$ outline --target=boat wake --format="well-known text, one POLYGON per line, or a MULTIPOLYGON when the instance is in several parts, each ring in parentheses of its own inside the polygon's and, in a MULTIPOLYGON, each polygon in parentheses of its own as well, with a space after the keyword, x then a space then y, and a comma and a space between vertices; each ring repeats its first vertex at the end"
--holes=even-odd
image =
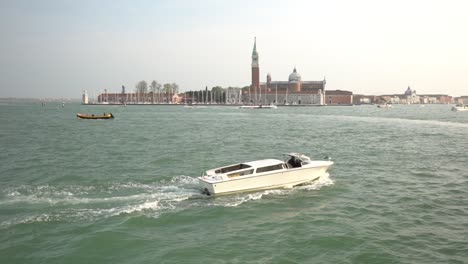
POLYGON ((92 222, 100 219, 118 216, 142 215, 149 217, 156 218, 165 213, 180 211, 195 207, 235 207, 250 201, 254 201, 271 196, 289 195, 293 192, 315 190, 334 183, 327 175, 307 185, 291 189, 268 190, 251 193, 245 193, 216 197, 209 197, 202 194, 196 177, 185 176, 181 175, 155 183, 148 184, 135 182, 114 183, 98 186, 69 185, 61 186, 44 185, 38 186, 23 185, 0 190, 0 210, 6 212, 13 212, 0 216, 0 228, 7 228, 14 225, 41 222, 92 222))
POLYGON ((318 190, 323 187, 333 185, 334 183, 332 179, 330 177, 329 173, 326 173, 326 174, 315 181, 309 184, 303 185, 298 187, 298 189, 307 190, 318 190))
POLYGON ((385 117, 381 117, 359 116, 354 116, 338 115, 336 116, 331 116, 330 118, 342 119, 357 120, 361 122, 376 123, 391 123, 392 125, 399 124, 403 126, 407 126, 409 124, 413 125, 417 125, 424 126, 422 125, 433 126, 445 127, 464 128, 468 128, 468 123, 462 123, 450 121, 429 120, 415 119, 405 118, 385 117))

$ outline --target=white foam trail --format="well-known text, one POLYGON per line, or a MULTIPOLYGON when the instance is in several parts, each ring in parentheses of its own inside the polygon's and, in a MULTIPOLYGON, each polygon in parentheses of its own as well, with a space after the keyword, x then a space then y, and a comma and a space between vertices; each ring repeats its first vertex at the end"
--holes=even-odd
POLYGON ((10 220, 4 221, 0 223, 0 229, 8 228, 9 227, 15 225, 23 224, 27 224, 39 222, 46 222, 54 220, 52 219, 51 219, 50 215, 46 214, 41 214, 39 215, 33 215, 27 216, 23 218, 14 218, 10 220))
POLYGON ((117 196, 97 198, 78 197, 74 197, 71 194, 70 197, 42 197, 35 195, 16 195, 11 199, 5 200, 0 202, 0 204, 13 204, 17 203, 36 204, 62 205, 93 204, 128 201, 145 199, 146 198, 153 198, 155 194, 144 194, 129 195, 125 196, 117 196))
POLYGON ((366 121, 370 123, 380 123, 384 122, 393 123, 397 122, 398 123, 409 123, 423 125, 432 125, 446 127, 448 126, 451 127, 468 128, 468 123, 462 123, 443 121, 432 120, 410 119, 401 118, 381 117, 358 116, 351 116, 337 115, 335 116, 331 115, 326 117, 332 118, 349 119, 358 119, 361 121, 366 121))
POLYGON ((176 176, 171 179, 171 183, 175 183, 190 184, 198 184, 198 179, 195 177, 193 177, 182 175, 178 176, 176 176))
POLYGON ((297 189, 314 190, 318 190, 325 186, 329 186, 334 184, 334 181, 328 176, 330 176, 329 173, 326 173, 326 174, 310 184, 297 187, 299 188, 297 189))
POLYGON ((128 214, 136 212, 141 212, 141 211, 149 209, 156 210, 160 208, 162 208, 161 207, 158 200, 154 201, 149 201, 142 204, 132 206, 128 206, 121 209, 116 212, 117 213, 112 214, 113 216, 115 215, 119 215, 123 213, 127 213, 128 214))
POLYGON ((236 207, 246 202, 251 201, 258 200, 262 198, 264 194, 263 192, 258 192, 260 193, 252 193, 245 195, 241 196, 233 201, 232 202, 228 202, 224 204, 219 204, 220 206, 229 207, 236 207))
POLYGON ((69 205, 88 204, 94 204, 114 202, 129 202, 137 200, 151 199, 157 196, 166 197, 172 199, 187 199, 188 196, 197 194, 196 188, 185 189, 184 186, 198 182, 195 178, 184 176, 176 176, 171 179, 169 184, 145 184, 132 182, 122 183, 113 183, 109 186, 102 186, 100 189, 93 186, 51 186, 47 185, 37 186, 21 186, 14 188, 10 188, 2 191, 4 199, 0 199, 0 204, 14 204, 18 203, 29 204, 69 205))
POLYGON ((182 175, 174 177, 165 183, 145 184, 132 182, 122 183, 114 183, 107 187, 77 186, 52 187, 47 185, 41 186, 21 186, 17 188, 11 188, 2 192, 5 199, 0 204, 13 204, 18 203, 21 209, 21 203, 30 204, 46 204, 48 208, 48 213, 18 217, 14 217, 0 223, 0 228, 6 228, 13 225, 53 221, 95 221, 99 219, 117 216, 124 214, 141 214, 151 217, 159 217, 163 212, 183 210, 194 206, 237 207, 247 202, 259 200, 270 195, 287 195, 297 190, 316 190, 334 184, 327 174, 311 184, 291 189, 279 189, 267 190, 251 193, 243 193, 212 198, 202 195, 198 187, 198 182, 196 178, 182 175), (106 197, 89 197, 93 195, 111 195, 106 197))

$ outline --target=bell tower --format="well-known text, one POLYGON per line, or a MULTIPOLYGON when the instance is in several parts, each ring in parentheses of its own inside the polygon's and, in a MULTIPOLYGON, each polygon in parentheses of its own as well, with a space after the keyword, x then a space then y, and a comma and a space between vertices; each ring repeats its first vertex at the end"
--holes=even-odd
POLYGON ((258 54, 256 48, 256 36, 254 40, 254 45, 252 54, 251 75, 252 79, 250 93, 251 101, 252 99, 255 105, 257 102, 257 94, 259 90, 260 86, 259 64, 258 59, 259 59, 258 54))

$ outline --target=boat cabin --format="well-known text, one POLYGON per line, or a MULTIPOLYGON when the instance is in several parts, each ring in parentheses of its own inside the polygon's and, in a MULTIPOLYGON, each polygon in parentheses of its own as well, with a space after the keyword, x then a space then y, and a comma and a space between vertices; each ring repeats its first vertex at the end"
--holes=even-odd
POLYGON ((242 176, 246 176, 260 173, 264 173, 272 171, 287 169, 289 168, 287 164, 281 160, 271 159, 264 159, 266 160, 261 160, 243 163, 231 165, 224 167, 217 168, 206 172, 207 176, 227 176, 227 178, 233 178, 242 176))
POLYGON ((206 171, 206 175, 215 178, 219 180, 224 179, 230 179, 239 177, 244 176, 248 176, 272 172, 277 171, 303 167, 302 166, 309 163, 310 158, 304 155, 295 153, 288 153, 285 161, 274 159, 267 159, 255 161, 236 164, 218 168, 206 171))

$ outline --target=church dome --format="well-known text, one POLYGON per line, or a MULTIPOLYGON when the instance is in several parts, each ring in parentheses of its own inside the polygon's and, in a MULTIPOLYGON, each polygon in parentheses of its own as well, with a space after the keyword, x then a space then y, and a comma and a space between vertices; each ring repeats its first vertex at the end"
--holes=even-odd
POLYGON ((410 87, 408 87, 404 94, 408 96, 409 94, 409 96, 412 95, 412 91, 411 91, 410 87))
POLYGON ((294 68, 293 72, 290 74, 288 79, 290 83, 291 82, 295 81, 297 82, 301 81, 301 77, 300 74, 297 73, 296 68, 294 68))

